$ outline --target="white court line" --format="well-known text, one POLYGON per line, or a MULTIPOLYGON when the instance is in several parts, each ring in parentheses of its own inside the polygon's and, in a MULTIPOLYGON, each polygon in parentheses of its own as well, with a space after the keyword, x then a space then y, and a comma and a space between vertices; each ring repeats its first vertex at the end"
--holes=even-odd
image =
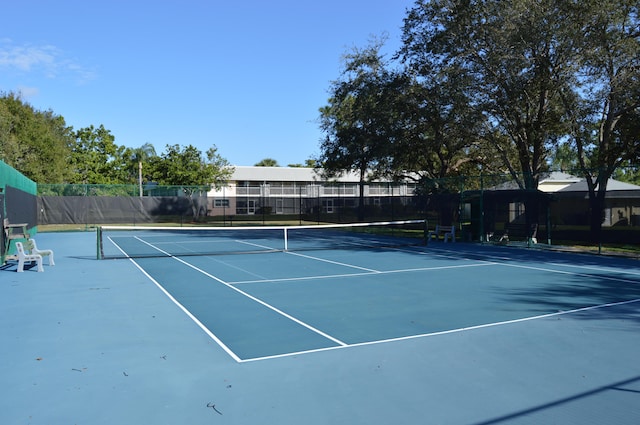
POLYGON ((237 266, 236 266, 225 261, 223 261, 218 258, 214 256, 207 256, 208 260, 222 265, 225 267, 253 276, 254 276, 259 279, 268 279, 268 278, 257 273, 252 272, 244 268, 237 266))
MULTIPOLYGON (((416 271, 429 270, 434 270, 450 268, 474 266, 477 265, 451 266, 446 266, 410 269, 404 269, 388 271, 382 271, 363 267, 355 265, 322 258, 298 253, 294 252, 286 251, 286 254, 298 256, 322 262, 326 262, 331 264, 343 266, 356 269, 363 270, 370 273, 350 274, 327 276, 320 276, 317 278, 334 277, 344 277, 349 276, 364 275, 372 273, 375 274, 380 274, 395 273, 416 271)), ((403 252, 409 252, 413 253, 416 252, 420 255, 427 255, 427 252, 418 251, 404 250, 400 248, 393 249, 403 252)), ((492 263, 481 259, 480 261, 490 264, 492 263)), ((437 255, 446 258, 452 258, 439 254, 437 255)), ((236 283, 246 283, 244 282, 233 282, 236 283)), ((268 280, 271 281, 280 281, 278 280, 268 280)), ((292 279, 283 279, 287 281, 292 279)))
POLYGON ((380 271, 363 267, 335 261, 307 255, 304 255, 299 253, 287 251, 286 254, 293 255, 314 260, 347 267, 361 270, 366 271, 372 273, 380 273, 380 271))
MULTIPOLYGON (((597 277, 608 280, 630 283, 640 284, 640 282, 632 279, 628 279, 609 276, 595 276, 592 274, 580 273, 564 270, 542 267, 530 266, 519 264, 514 264, 513 261, 519 261, 512 258, 497 256, 492 257, 500 261, 493 264, 516 268, 520 268, 562 274, 572 275, 582 277, 597 277)), ((606 272, 631 274, 632 275, 640 275, 640 272, 629 271, 625 269, 624 273, 617 269, 613 269, 589 266, 585 266, 560 263, 551 262, 546 263, 552 266, 556 266, 572 268, 580 268, 606 272)), ((456 251, 444 250, 444 251, 452 253, 456 251)), ((456 258, 465 258, 463 255, 456 258)), ((476 260, 479 261, 488 261, 486 260, 476 260)))
MULTIPOLYGON (((253 276, 260 279, 268 279, 263 276, 249 271, 240 267, 235 266, 220 260, 216 258, 212 255, 206 256, 208 255, 202 255, 204 256, 211 259, 211 260, 230 268, 234 269, 253 276)), ((242 244, 246 244, 268 249, 272 249, 271 248, 239 240, 235 240, 233 241, 242 244)), ((198 253, 198 251, 194 251, 187 247, 183 245, 178 245, 189 251, 194 253, 198 253)), ((150 244, 143 240, 141 241, 157 249, 154 245, 150 244)), ((207 243, 204 241, 198 241, 198 243, 207 243)), ((222 243, 222 241, 216 241, 213 243, 222 243)), ((171 242, 167 242, 167 244, 172 244, 171 242)))
POLYGON ((383 271, 377 271, 356 273, 352 273, 328 275, 322 275, 299 277, 274 279, 256 280, 240 281, 228 282, 231 285, 254 283, 286 282, 291 281, 317 280, 322 279, 340 278, 362 276, 380 275, 389 274, 414 272, 464 268, 494 265, 501 265, 501 263, 497 263, 483 262, 483 263, 459 265, 445 266, 425 267, 421 268, 403 269, 383 271))
MULTIPOLYGON (((225 344, 202 323, 185 307, 176 299, 158 282, 132 258, 128 259, 150 280, 181 310, 199 327, 211 338, 230 356, 237 362, 243 361, 225 344)), ((110 239, 110 240, 116 247, 119 250, 125 255, 127 255, 120 247, 117 243, 110 239)), ((155 247, 155 248, 162 252, 163 251, 155 247)))
POLYGON ((134 238, 145 244, 158 251, 170 257, 173 255, 166 251, 165 251, 154 245, 137 236, 134 236, 134 238))
MULTIPOLYGON (((224 244, 229 242, 227 241, 206 239, 202 240, 184 239, 184 240, 157 241, 153 242, 154 244, 161 245, 187 244, 191 245, 206 244, 210 245, 211 244, 224 244)), ((147 239, 152 239, 157 236, 150 235, 146 235, 148 236, 143 236, 147 239)), ((135 238, 138 236, 132 236, 135 238)))
POLYGON ((253 246, 260 248, 262 248, 268 251, 282 251, 282 248, 280 249, 267 246, 242 240, 235 240, 233 241, 242 244, 253 246))
POLYGON ((381 340, 350 344, 346 346, 336 347, 330 347, 290 353, 239 360, 241 363, 273 359, 313 353, 354 347, 375 345, 402 341, 444 335, 464 332, 525 322, 565 315, 604 308, 618 306, 640 302, 640 299, 627 300, 629 301, 616 302, 593 306, 564 311, 528 317, 504 321, 485 324, 442 331, 381 340))
MULTIPOLYGON (((352 344, 348 344, 328 336, 328 338, 337 342, 339 346, 308 350, 246 359, 241 359, 234 353, 183 306, 176 300, 156 281, 132 259, 129 260, 138 268, 155 284, 208 335, 234 359, 239 363, 250 362, 280 358, 346 348, 374 345, 401 341, 463 332, 524 322, 604 308, 629 304, 640 302, 640 299, 617 302, 552 313, 517 319, 448 330, 373 341, 352 344)), ((457 266, 445 266, 431 269, 470 267, 485 265, 502 265, 567 274, 582 275, 570 272, 527 266, 519 266, 510 264, 486 262, 486 263, 457 266)), ((268 307, 268 305, 225 282, 175 257, 171 257, 195 269, 219 282, 268 307)), ((405 270, 398 270, 380 273, 397 273, 405 270)), ((115 242, 111 241, 116 247, 126 255, 115 242)), ((358 273, 357 275, 365 275, 374 273, 358 273)), ((639 283, 635 281, 617 279, 630 282, 639 283)), ((297 280, 310 279, 312 278, 300 278, 297 280)), ((354 276, 354 274, 348 274, 344 276, 354 276)), ((422 269, 410 269, 414 270, 424 270, 422 269)))
POLYGON ((563 267, 574 268, 579 268, 583 269, 599 271, 611 273, 621 273, 633 275, 640 275, 640 271, 634 271, 626 270, 622 271, 618 268, 609 268, 589 266, 576 265, 572 264, 556 263, 548 263, 551 265, 563 267))
MULTIPOLYGON (((147 245, 170 257, 175 257, 170 252, 165 251, 151 243, 135 235, 134 238, 147 245)), ((244 269, 233 266, 223 262, 219 262, 229 267, 236 269, 255 276, 259 278, 264 278, 263 276, 250 272, 244 269)), ((266 246, 260 245, 239 240, 234 241, 236 242, 254 246, 271 250, 275 249, 266 246)), ((197 251, 194 251, 182 245, 179 245, 186 249, 190 251, 190 252, 197 253, 197 251)), ((165 242, 165 244, 175 245, 175 243, 169 242, 165 242)), ((118 247, 125 255, 127 254, 118 247)), ((111 241, 116 246, 115 242, 111 241)), ((220 281, 221 283, 225 282, 220 281)))
MULTIPOLYGON (((217 277, 175 256, 170 255, 171 258, 193 269, 218 282, 254 301, 292 321, 328 339, 341 346, 346 346, 347 344, 332 336, 300 320, 269 304, 239 289, 217 277)), ((140 241, 164 253, 164 251, 143 240, 140 239, 140 241)), ((215 341, 219 341, 216 337, 215 341)))
POLYGON ((211 278, 217 281, 250 299, 285 317, 306 328, 340 345, 347 345, 347 344, 302 321, 267 303, 231 285, 215 276, 177 257, 172 257, 172 258, 211 278))
POLYGON ((578 273, 570 271, 553 269, 541 267, 528 266, 516 264, 502 263, 497 263, 497 264, 509 267, 516 268, 529 269, 538 271, 542 271, 554 273, 593 278, 596 277, 602 279, 622 282, 629 283, 640 284, 640 282, 636 280, 603 275, 597 275, 582 273, 578 273))
POLYGON ((158 282, 151 276, 133 259, 129 259, 137 268, 141 270, 143 274, 149 278, 171 301, 175 304, 211 338, 230 356, 237 362, 243 361, 225 344, 201 322, 185 307, 178 301, 158 282))
MULTIPOLYGON (((452 259, 462 261, 468 261, 487 262, 493 264, 502 264, 497 262, 489 260, 485 260, 474 258, 468 258, 468 253, 456 251, 440 248, 436 248, 432 250, 411 250, 404 248, 392 248, 390 249, 414 254, 423 255, 427 255, 431 257, 441 257, 447 259, 452 259)), ((501 260, 499 261, 510 260, 506 257, 492 256, 496 260, 501 260)))

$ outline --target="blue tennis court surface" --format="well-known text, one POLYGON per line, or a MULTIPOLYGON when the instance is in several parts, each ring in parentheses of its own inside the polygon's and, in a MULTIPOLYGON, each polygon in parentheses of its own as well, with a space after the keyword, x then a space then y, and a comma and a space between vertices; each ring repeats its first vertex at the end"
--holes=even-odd
POLYGON ((328 250, 178 258, 144 258, 134 260, 150 277, 198 320, 234 358, 239 361, 418 336, 552 315, 601 305, 603 288, 612 292, 609 302, 622 303, 640 299, 640 274, 636 271, 619 270, 614 267, 575 264, 570 256, 549 265, 548 255, 535 254, 523 259, 504 258, 505 251, 479 253, 433 247, 417 248, 328 250))
MULTIPOLYGON (((637 260, 478 245, 433 243, 425 247, 357 247, 232 255, 189 256, 161 256, 95 261, 95 235, 88 233, 38 234, 38 245, 56 250, 56 267, 45 267, 45 273, 3 271, 0 275, 0 305, 4 387, 0 405, 0 423, 34 423, 187 423, 370 424, 374 423, 493 424, 587 423, 640 424, 640 264, 637 260)), ((191 250, 186 239, 179 242, 181 248, 168 248, 169 242, 141 236, 130 243, 164 251, 191 250)))

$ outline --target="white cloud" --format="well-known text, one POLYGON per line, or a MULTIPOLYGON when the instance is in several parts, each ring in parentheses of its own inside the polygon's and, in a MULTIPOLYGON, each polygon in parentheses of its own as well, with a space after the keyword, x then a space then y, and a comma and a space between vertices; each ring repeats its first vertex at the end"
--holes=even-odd
POLYGON ((27 99, 35 97, 39 95, 40 91, 39 89, 35 87, 19 86, 18 88, 18 92, 22 97, 27 99))
POLYGON ((48 78, 55 78, 71 76, 80 82, 85 82, 94 78, 94 73, 72 60, 65 57, 63 52, 55 46, 47 45, 16 44, 11 39, 0 39, 0 69, 13 70, 22 73, 35 73, 43 75, 48 78))
POLYGON ((38 69, 50 70, 56 68, 56 58, 60 53, 52 46, 46 46, 16 45, 7 40, 3 40, 0 44, 0 66, 11 69, 11 68, 28 72, 38 69))

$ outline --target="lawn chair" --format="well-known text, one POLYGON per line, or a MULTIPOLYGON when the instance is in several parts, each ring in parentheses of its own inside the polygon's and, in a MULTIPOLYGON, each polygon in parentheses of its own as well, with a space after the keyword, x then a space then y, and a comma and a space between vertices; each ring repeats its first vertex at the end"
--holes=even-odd
POLYGON ((31 262, 36 261, 37 265, 37 272, 44 272, 43 265, 43 260, 41 255, 37 254, 29 254, 25 251, 24 246, 22 242, 16 242, 15 244, 17 252, 18 261, 18 265, 17 272, 23 272, 25 262, 31 262))
POLYGON ((41 255, 44 259, 44 257, 48 257, 48 263, 50 267, 55 265, 54 259, 54 255, 53 250, 47 249, 38 249, 35 239, 30 239, 25 242, 27 250, 30 254, 34 254, 41 255))

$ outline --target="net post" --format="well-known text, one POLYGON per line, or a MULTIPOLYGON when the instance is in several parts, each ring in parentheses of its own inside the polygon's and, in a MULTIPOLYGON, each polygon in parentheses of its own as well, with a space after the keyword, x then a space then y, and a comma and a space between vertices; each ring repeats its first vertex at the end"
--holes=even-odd
POLYGON ((102 226, 97 226, 96 229, 97 249, 97 259, 99 260, 103 259, 104 255, 103 256, 102 241, 102 226))
POLYGON ((428 220, 425 218, 423 221, 423 229, 422 227, 423 236, 422 234, 423 243, 425 246, 428 245, 429 240, 428 235, 429 230, 428 229, 428 220))
POLYGON ((284 234, 284 250, 285 252, 288 251, 288 234, 287 229, 285 226, 283 230, 284 234))

